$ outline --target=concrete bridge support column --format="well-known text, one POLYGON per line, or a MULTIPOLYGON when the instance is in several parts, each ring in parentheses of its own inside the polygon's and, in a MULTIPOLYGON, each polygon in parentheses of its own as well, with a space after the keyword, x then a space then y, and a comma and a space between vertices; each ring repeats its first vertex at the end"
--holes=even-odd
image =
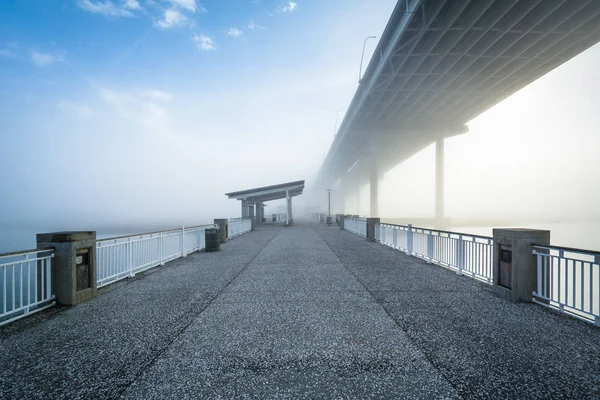
POLYGON ((378 191, 379 179, 378 174, 376 170, 372 170, 370 176, 370 211, 369 216, 374 217, 378 216, 379 212, 378 205, 378 191))
POLYGON ((444 138, 441 138, 436 141, 436 172, 435 179, 436 197, 435 204, 436 210, 435 217, 438 222, 442 222, 444 218, 444 159, 444 138))

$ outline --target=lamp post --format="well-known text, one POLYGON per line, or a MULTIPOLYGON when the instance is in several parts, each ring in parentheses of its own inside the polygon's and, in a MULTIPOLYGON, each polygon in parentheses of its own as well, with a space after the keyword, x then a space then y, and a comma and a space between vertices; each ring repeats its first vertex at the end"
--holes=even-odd
POLYGON ((376 38, 376 36, 369 36, 364 40, 362 53, 361 58, 359 73, 359 77, 358 82, 360 84, 362 80, 362 67, 364 56, 365 49, 367 40, 376 38))
POLYGON ((331 195, 332 189, 326 189, 326 190, 328 193, 328 211, 327 224, 330 225, 332 224, 331 211, 331 195))

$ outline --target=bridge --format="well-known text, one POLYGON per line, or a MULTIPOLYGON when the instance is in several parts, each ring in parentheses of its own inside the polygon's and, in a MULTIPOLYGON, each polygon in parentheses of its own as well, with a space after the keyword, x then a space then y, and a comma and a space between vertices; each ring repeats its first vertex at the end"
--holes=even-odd
POLYGON ((387 171, 432 144, 436 144, 436 219, 444 220, 444 139, 467 132, 466 123, 525 86, 600 41, 600 2, 588 0, 575 1, 559 0, 479 0, 475 1, 429 0, 401 0, 397 4, 354 96, 321 168, 314 189, 319 192, 334 187, 342 198, 350 195, 362 185, 370 184, 370 216, 378 216, 378 190, 380 177, 387 171))
POLYGON ((287 228, 283 222, 259 226, 222 244, 220 252, 196 252, 103 286, 95 297, 74 307, 56 306, 0 328, 0 398, 311 398, 556 398, 598 398, 599 390, 600 330, 592 325, 533 304, 509 302, 493 294, 491 286, 354 234, 319 222, 303 220, 287 228))

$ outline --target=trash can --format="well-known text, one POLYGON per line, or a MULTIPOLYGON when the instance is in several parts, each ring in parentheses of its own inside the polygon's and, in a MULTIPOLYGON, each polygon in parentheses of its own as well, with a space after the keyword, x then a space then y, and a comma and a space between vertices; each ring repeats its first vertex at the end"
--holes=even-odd
POLYGON ((206 228, 205 231, 205 251, 209 252, 220 251, 220 237, 219 239, 220 231, 218 228, 206 228))

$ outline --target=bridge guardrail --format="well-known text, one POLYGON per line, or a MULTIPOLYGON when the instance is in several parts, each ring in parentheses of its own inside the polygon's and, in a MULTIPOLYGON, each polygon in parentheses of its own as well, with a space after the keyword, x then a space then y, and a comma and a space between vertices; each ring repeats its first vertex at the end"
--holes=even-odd
POLYGON ((459 274, 471 277, 490 284, 492 283, 493 265, 493 238, 490 237, 438 230, 400 225, 380 223, 375 225, 375 241, 427 261, 455 271, 459 274))
POLYGON ((241 235, 250 231, 251 229, 251 219, 244 219, 238 218, 240 219, 230 219, 228 223, 228 239, 241 235))
POLYGON ((180 257, 184 257, 188 254, 205 248, 205 229, 219 226, 212 224, 206 225, 133 235, 97 240, 96 245, 96 251, 97 287, 101 287, 136 274, 180 257))
POLYGON ((556 246, 543 246, 533 245, 533 253, 537 258, 537 288, 533 295, 533 302, 554 309, 558 311, 600 326, 600 252, 556 246))
POLYGON ((52 259, 54 255, 53 249, 37 249, 4 254, 0 255, 0 326, 55 305, 55 298, 52 286, 52 259))
POLYGON ((344 219, 344 230, 345 230, 360 236, 365 237, 367 236, 367 225, 366 220, 362 219, 344 219))

